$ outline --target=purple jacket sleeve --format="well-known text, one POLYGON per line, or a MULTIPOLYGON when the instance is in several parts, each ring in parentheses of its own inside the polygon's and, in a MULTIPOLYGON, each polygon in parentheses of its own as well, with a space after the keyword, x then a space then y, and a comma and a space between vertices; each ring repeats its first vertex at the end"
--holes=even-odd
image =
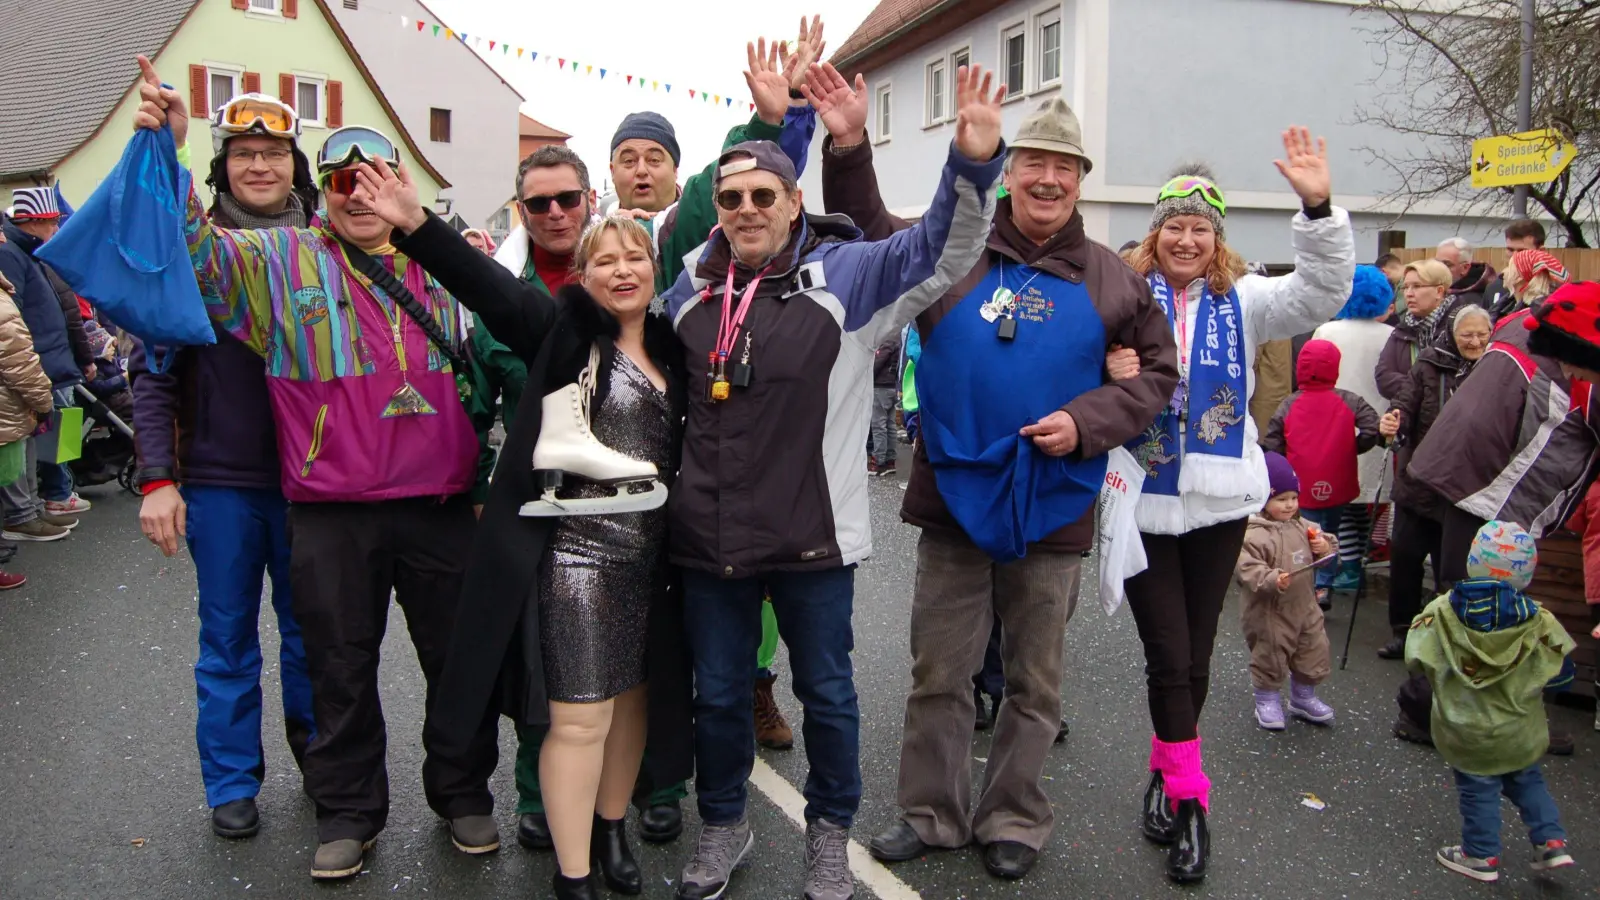
POLYGON ((135 447, 139 466, 138 483, 143 484, 154 480, 176 479, 177 419, 181 395, 181 368, 185 364, 187 354, 179 352, 166 372, 157 374, 153 369, 142 341, 134 339, 128 366, 128 376, 132 383, 134 410, 135 447))

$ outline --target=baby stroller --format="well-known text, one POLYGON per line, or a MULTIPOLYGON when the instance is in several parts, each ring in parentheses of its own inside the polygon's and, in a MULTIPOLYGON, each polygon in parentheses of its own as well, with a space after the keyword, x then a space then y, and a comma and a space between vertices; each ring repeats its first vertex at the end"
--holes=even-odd
POLYGON ((132 413, 132 397, 124 375, 98 378, 89 388, 79 384, 74 390, 85 412, 81 456, 69 464, 75 483, 81 486, 92 486, 115 480, 127 491, 137 493, 135 483, 136 463, 133 428, 128 424, 132 413), (114 389, 115 382, 121 382, 120 390, 114 389))

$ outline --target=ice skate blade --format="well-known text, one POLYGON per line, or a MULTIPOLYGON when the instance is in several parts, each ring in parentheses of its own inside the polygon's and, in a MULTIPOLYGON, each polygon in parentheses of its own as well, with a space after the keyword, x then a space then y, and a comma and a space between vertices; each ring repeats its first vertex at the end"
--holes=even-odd
MULTIPOLYGON (((523 504, 518 514, 525 517, 555 517, 585 515, 607 515, 658 509, 666 503, 668 491, 665 485, 658 481, 653 481, 650 492, 622 493, 609 497, 560 500, 549 494, 544 498, 523 504)), ((620 491, 628 483, 615 485, 620 491)))

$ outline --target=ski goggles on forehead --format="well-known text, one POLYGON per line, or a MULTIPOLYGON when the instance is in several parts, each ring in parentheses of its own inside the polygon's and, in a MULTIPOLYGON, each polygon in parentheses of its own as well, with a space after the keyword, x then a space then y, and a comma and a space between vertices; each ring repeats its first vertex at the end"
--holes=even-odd
POLYGON ((1221 191, 1214 183, 1205 178, 1197 176, 1179 176, 1166 183, 1158 193, 1158 202, 1162 200, 1187 197, 1199 193, 1203 200, 1217 210, 1220 215, 1226 216, 1226 204, 1221 191))
POLYGON ((246 94, 231 100, 217 110, 213 123, 216 128, 226 133, 241 134, 253 131, 260 131, 273 136, 294 139, 298 134, 298 120, 293 110, 281 101, 260 94, 246 94))
POLYGON ((363 162, 371 164, 381 160, 396 168, 399 163, 399 155, 392 141, 376 130, 362 126, 353 126, 336 130, 327 138, 318 154, 317 169, 324 174, 363 162))

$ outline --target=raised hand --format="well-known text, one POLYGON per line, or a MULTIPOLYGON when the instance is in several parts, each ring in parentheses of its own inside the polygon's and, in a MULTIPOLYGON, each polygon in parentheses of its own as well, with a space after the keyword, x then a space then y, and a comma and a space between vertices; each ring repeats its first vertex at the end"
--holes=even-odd
POLYGON ((957 111, 955 145, 962 154, 972 161, 986 162, 993 158, 1001 143, 1001 103, 1007 90, 1003 83, 993 90, 993 73, 985 71, 982 66, 972 65, 959 68, 956 78, 957 111))
POLYGON ((147 57, 140 55, 137 59, 141 72, 141 79, 139 85, 140 104, 134 115, 134 127, 158 131, 165 124, 170 124, 176 146, 181 148, 186 142, 189 120, 189 112, 182 96, 178 91, 163 87, 160 77, 147 57))
POLYGON ((823 24, 819 15, 814 15, 809 25, 802 14, 800 21, 799 39, 792 53, 786 41, 780 45, 780 59, 782 63, 782 71, 792 90, 800 90, 807 78, 809 69, 821 57, 825 47, 823 36, 823 24))
POLYGON ((1317 138, 1314 142, 1309 130, 1301 126, 1291 126, 1282 135, 1286 160, 1273 160, 1275 165, 1307 207, 1314 207, 1328 201, 1331 195, 1331 181, 1327 163, 1326 138, 1317 138))
POLYGON ((744 74, 754 102, 758 116, 769 125, 778 126, 782 124, 789 104, 789 81, 782 72, 779 60, 779 44, 775 41, 769 49, 765 38, 761 38, 758 43, 747 43, 748 68, 744 74))
POLYGON ((865 127, 868 114, 868 103, 864 76, 858 73, 854 89, 830 63, 824 63, 820 67, 814 64, 809 67, 806 81, 800 88, 833 138, 836 147, 854 146, 866 138, 865 127))
POLYGON ((406 232, 414 232, 426 222, 426 212, 421 206, 416 186, 406 166, 402 163, 397 174, 382 160, 377 160, 375 166, 364 163, 357 164, 358 186, 351 199, 366 206, 387 223, 406 232))

